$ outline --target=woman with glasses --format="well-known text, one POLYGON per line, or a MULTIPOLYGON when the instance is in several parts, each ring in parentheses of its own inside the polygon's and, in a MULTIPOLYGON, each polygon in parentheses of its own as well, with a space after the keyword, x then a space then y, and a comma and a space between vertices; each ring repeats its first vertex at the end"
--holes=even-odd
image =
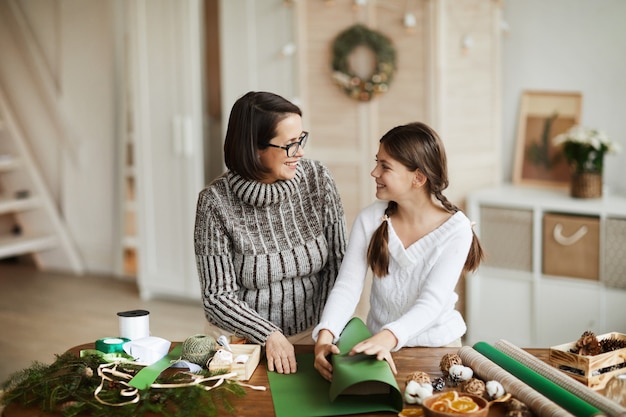
POLYGON ((337 275, 346 247, 346 228, 343 207, 334 181, 328 169, 318 162, 302 158, 309 133, 302 130, 302 113, 298 107, 282 97, 268 92, 249 92, 237 100, 231 111, 224 144, 224 155, 227 171, 200 192, 197 204, 194 243, 203 303, 210 333, 216 337, 222 334, 264 345, 269 370, 289 374, 297 371, 293 343, 312 343, 311 330, 317 322, 337 275))
POLYGON ((336 342, 342 330, 353 314, 363 288, 368 267, 374 272, 367 324, 373 336, 352 347, 350 354, 364 353, 389 362, 392 370, 396 371, 390 352, 406 346, 461 346, 461 337, 465 334, 466 326, 461 314, 454 307, 458 299, 455 288, 462 272, 477 268, 483 256, 482 249, 469 220, 460 209, 449 201, 443 194, 448 185, 446 156, 443 144, 435 131, 423 123, 411 123, 393 128, 381 138, 374 168, 370 174, 375 179, 377 201, 362 210, 354 222, 346 254, 338 277, 313 336, 316 340, 315 353, 315 367, 325 379, 332 380, 332 366, 327 359, 328 355, 339 353, 336 342))

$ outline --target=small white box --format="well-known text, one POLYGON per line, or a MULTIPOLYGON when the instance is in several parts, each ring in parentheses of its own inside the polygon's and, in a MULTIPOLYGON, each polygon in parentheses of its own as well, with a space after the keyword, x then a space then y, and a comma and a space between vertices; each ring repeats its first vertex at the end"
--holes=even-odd
POLYGON ((214 361, 209 362, 209 370, 213 372, 221 371, 234 372, 238 373, 237 374, 236 380, 248 381, 251 377, 259 363, 261 346, 257 344, 231 344, 230 346, 232 350, 233 359, 236 359, 240 355, 247 355, 248 357, 246 363, 232 363, 229 368, 212 362, 214 361))

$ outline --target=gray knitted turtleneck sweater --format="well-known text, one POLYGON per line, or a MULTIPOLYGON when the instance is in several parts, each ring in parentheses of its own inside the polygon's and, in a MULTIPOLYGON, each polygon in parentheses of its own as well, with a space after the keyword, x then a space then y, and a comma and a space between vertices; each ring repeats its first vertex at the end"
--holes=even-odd
POLYGON ((288 336, 305 330, 317 323, 329 293, 335 281, 346 247, 346 224, 341 200, 330 172, 319 162, 301 159, 294 179, 268 184, 246 180, 232 172, 225 173, 200 192, 197 207, 194 238, 196 259, 206 317, 211 323, 256 343, 264 344, 270 334, 278 329, 288 336))

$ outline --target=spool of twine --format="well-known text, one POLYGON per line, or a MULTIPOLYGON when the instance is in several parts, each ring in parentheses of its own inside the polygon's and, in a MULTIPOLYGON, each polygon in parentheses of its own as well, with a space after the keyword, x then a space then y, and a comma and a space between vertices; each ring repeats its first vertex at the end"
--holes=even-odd
POLYGON ((182 345, 182 358, 191 362, 202 366, 206 366, 208 361, 214 354, 216 350, 216 340, 211 336, 200 334, 199 334, 186 338, 182 345))

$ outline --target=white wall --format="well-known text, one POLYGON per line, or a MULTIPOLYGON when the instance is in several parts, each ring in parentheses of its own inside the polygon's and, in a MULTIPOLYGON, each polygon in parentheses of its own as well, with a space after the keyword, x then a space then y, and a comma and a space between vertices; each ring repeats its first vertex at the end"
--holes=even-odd
POLYGON ((293 7, 286 6, 283 0, 252 1, 248 0, 221 0, 219 4, 221 33, 226 34, 220 40, 222 89, 222 126, 225 133, 231 108, 236 100, 249 91, 271 91, 299 104, 299 94, 297 90, 296 55, 282 55, 282 47, 296 42, 293 27, 293 7))
POLYGON ((505 0, 502 19, 510 26, 509 34, 503 36, 503 178, 510 181, 512 176, 518 113, 522 90, 581 91, 583 99, 581 123, 590 127, 605 130, 612 139, 621 143, 622 153, 605 157, 605 184, 611 189, 626 192, 626 176, 623 168, 626 164, 626 42, 626 26, 622 23, 626 15, 626 1, 620 0, 505 0))
MULTIPOLYGON (((78 150, 81 166, 71 166, 59 150, 37 145, 35 151, 55 196, 59 201, 89 270, 93 272, 115 272, 115 255, 120 251, 116 234, 118 206, 116 184, 117 155, 115 132, 116 115, 115 10, 119 0, 20 0, 62 92, 65 106, 80 144, 78 150)), ((510 27, 509 36, 503 36, 503 84, 502 177, 511 180, 520 94, 524 89, 579 91, 583 93, 582 123, 605 130, 625 148, 620 155, 606 157, 606 183, 626 192, 626 176, 620 167, 626 166, 626 87, 626 29, 621 22, 626 14, 626 0, 504 0, 503 17, 510 27)), ((223 98, 228 111, 235 98, 250 88, 265 88, 275 90, 291 98, 300 94, 294 87, 292 74, 280 72, 293 67, 290 59, 276 58, 271 65, 260 69, 258 78, 239 80, 239 91, 225 88, 223 98), (269 83, 267 75, 278 69, 280 76, 275 84, 269 83)), ((291 27, 254 28, 246 15, 238 24, 224 29, 229 37, 258 36, 258 47, 267 47, 269 38, 279 45, 291 40, 293 33, 291 27)), ((290 12, 277 0, 258 7, 257 13, 277 13, 279 23, 290 12)), ((223 73, 232 78, 237 76, 236 68, 223 67, 223 73)), ((241 0, 231 3, 225 12, 234 12, 241 0)), ((261 51, 231 51, 230 53, 253 54, 261 51)), ((280 51, 266 51, 262 52, 278 57, 280 51)), ((233 59, 227 53, 223 60, 233 59)), ((13 74, 12 81, 21 76, 13 74)))

